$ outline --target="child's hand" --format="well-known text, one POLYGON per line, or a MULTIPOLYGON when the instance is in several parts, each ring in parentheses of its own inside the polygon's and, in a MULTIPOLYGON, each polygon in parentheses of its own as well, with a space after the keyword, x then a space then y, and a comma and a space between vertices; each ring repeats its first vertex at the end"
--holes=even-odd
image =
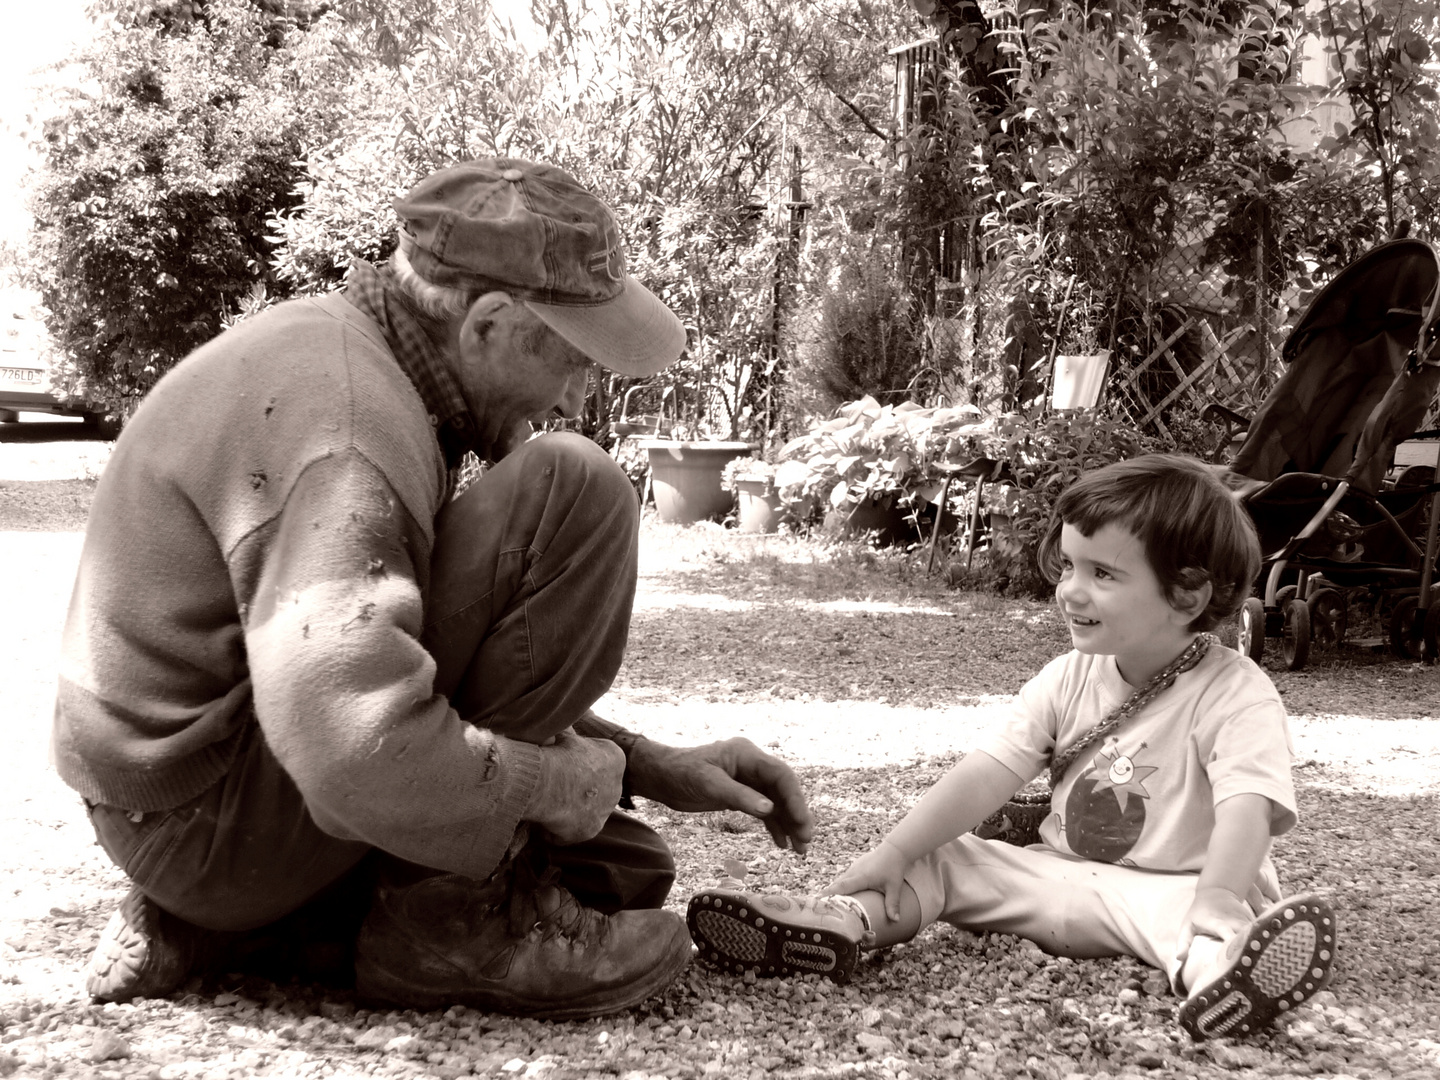
POLYGON ((1224 941, 1246 929, 1255 916, 1247 902, 1228 889, 1219 887, 1203 887, 1197 889, 1195 898, 1185 916, 1178 945, 1177 955, 1182 959, 1187 956, 1190 944, 1195 936, 1204 935, 1224 941))
POLYGON ((882 893, 886 917, 892 922, 898 921, 901 890, 904 883, 904 874, 913 860, 909 859, 887 840, 866 854, 855 860, 847 870, 830 884, 825 891, 831 894, 854 895, 867 890, 882 893))

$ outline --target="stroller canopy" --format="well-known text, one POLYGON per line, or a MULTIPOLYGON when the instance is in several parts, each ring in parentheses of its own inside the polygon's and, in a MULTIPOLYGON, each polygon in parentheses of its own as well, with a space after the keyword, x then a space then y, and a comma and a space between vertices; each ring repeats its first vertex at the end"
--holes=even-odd
POLYGON ((1415 433, 1440 381, 1440 366, 1420 363, 1407 373, 1407 361, 1413 349, 1426 352, 1420 337, 1433 321, 1440 271, 1434 251, 1420 239, 1400 239, 1381 244, 1347 266, 1314 299, 1285 342, 1282 358, 1289 366, 1257 414, 1231 468, 1252 479, 1268 482, 1289 471, 1344 477, 1368 492, 1377 492, 1393 455, 1394 443, 1415 433))

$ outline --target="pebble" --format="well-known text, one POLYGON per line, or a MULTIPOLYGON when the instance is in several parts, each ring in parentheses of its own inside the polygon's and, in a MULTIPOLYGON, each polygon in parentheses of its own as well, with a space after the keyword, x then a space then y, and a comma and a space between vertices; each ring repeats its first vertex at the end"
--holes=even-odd
POLYGON ((883 1035, 866 1031, 858 1032, 855 1037, 857 1044, 873 1056, 880 1056, 895 1049, 895 1045, 891 1039, 883 1035))
POLYGON ((400 1034, 387 1041, 384 1046, 384 1052, 390 1054, 399 1054, 407 1056, 422 1056, 425 1052, 425 1044, 422 1040, 411 1034, 400 1034))
POLYGON ((126 1040, 111 1030, 102 1028, 98 1030, 90 1046, 87 1056, 92 1062, 100 1062, 130 1057, 130 1047, 126 1040))
POLYGON ((1209 1044, 1209 1054, 1216 1064, 1231 1070, 1259 1068, 1267 1062, 1267 1056, 1259 1048, 1249 1044, 1215 1041, 1209 1044))
POLYGON ((354 1040, 354 1044, 357 1048, 365 1050, 381 1049, 400 1033, 393 1027, 382 1025, 371 1028, 359 1033, 354 1040))

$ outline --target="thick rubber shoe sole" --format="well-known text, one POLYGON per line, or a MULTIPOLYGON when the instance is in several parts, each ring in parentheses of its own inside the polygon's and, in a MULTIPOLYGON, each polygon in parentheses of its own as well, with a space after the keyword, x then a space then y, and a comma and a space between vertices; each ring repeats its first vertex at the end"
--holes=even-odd
POLYGON ((161 915, 143 896, 133 889, 109 920, 85 969, 84 980, 87 993, 96 1001, 124 1003, 137 998, 156 998, 171 995, 190 974, 187 949, 161 939, 161 915))
POLYGON ((858 957, 858 944, 843 934, 784 920, 783 912, 766 911, 749 903, 745 898, 723 891, 698 892, 690 901, 686 920, 702 960, 719 969, 741 975, 748 971, 764 977, 780 977, 811 973, 824 975, 838 984, 849 983, 858 957))
POLYGON ((1261 914, 1242 935, 1244 941, 1227 969, 1185 1001, 1178 1010, 1178 1022, 1195 1041, 1215 1037, 1248 1035, 1267 1027, 1275 1018, 1305 1001, 1329 984, 1335 959, 1337 926, 1334 912, 1325 901, 1310 893, 1281 901, 1261 914))
POLYGON ((446 989, 418 985, 400 973, 380 968, 361 955, 356 958, 356 991, 361 998, 425 1010, 461 1005, 481 1010, 544 1020, 576 1020, 607 1015, 630 1009, 667 988, 689 964, 694 950, 687 938, 668 951, 662 961, 628 984, 600 989, 559 1002, 552 998, 533 998, 507 991, 503 985, 446 989))

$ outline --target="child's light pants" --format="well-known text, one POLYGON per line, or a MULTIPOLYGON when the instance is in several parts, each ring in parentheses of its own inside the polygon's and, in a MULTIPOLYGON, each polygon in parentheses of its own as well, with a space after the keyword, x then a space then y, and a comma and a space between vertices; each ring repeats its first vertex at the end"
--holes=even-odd
MULTIPOLYGON (((963 929, 1014 934, 1032 941, 1049 954, 1079 958, 1131 954, 1166 973, 1175 988, 1183 957, 1176 956, 1184 919, 1195 897, 1198 873, 1153 871, 1089 860, 1039 844, 1024 848, 967 834, 940 847, 911 866, 905 877, 919 899, 922 928, 940 919, 963 929)), ((1281 897, 1274 872, 1267 861, 1262 886, 1253 887, 1247 901, 1255 913, 1281 897)))

